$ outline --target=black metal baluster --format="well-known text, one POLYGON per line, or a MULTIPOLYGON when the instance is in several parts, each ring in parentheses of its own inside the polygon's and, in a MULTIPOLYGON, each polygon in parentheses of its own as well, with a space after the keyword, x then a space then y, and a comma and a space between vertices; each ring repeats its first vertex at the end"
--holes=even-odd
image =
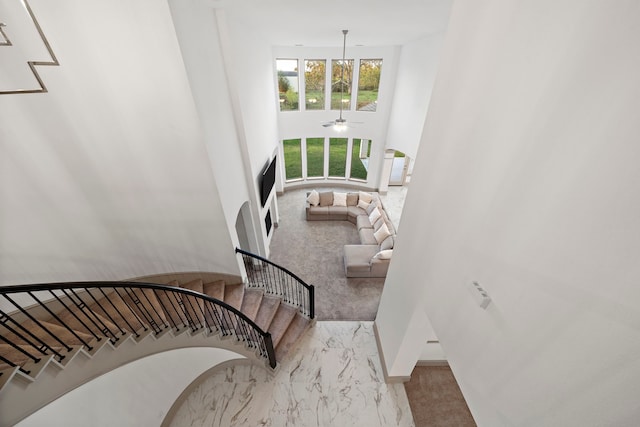
MULTIPOLYGON (((119 289, 114 287, 113 289, 120 299, 125 305, 128 309, 133 315, 140 325, 142 329, 146 332, 148 329, 147 325, 140 319, 140 317, 121 294, 120 295, 119 289)), ((138 333, 137 336, 139 336, 138 333)), ((126 294, 126 289, 125 292, 126 294)))
POLYGON ((165 317, 169 317, 169 323, 174 325, 171 327, 177 330, 178 330, 176 323, 173 319, 170 313, 166 308, 165 305, 159 297, 156 289, 151 289, 154 295, 165 315, 165 317))
POLYGON ((146 294, 142 288, 141 292, 147 301, 149 305, 158 318, 162 323, 165 328, 167 328, 170 326, 165 322, 163 320, 163 316, 161 316, 151 302, 146 294))
POLYGON ((143 302, 138 296, 136 290, 142 293, 142 288, 136 288, 128 287, 126 291, 127 294, 134 304, 136 306, 137 306, 148 325, 151 327, 156 334, 161 332, 161 329, 143 302))
POLYGON ((0 335, 0 339, 5 342, 12 347, 25 355, 36 363, 40 362, 42 360, 41 359, 33 355, 11 341, 10 341, 4 337, 5 336, 0 335))
MULTIPOLYGON (((180 315, 180 311, 176 308, 173 301, 171 297, 173 296, 176 301, 177 301, 176 293, 172 291, 163 290, 165 296, 168 300, 179 321, 182 325, 184 328, 184 318, 180 315)), ((180 331, 180 328, 176 321, 175 325, 176 331, 180 331)), ((180 307, 179 303, 178 302, 178 307, 180 307)))
MULTIPOLYGON (((112 317, 99 302, 92 294, 89 288, 84 288, 85 292, 90 296, 97 305, 103 312, 114 326, 117 327, 121 334, 126 334, 126 330, 122 329, 112 317)), ((95 311, 91 308, 91 307, 87 305, 87 308, 93 312, 95 311)), ((104 324, 103 322, 100 323, 104 324)), ((95 313, 98 314, 100 313, 95 313)))
POLYGON ((107 326, 75 291, 72 287, 70 291, 80 302, 79 306, 76 302, 76 305, 88 319, 92 321, 96 327, 100 330, 100 326, 94 321, 97 320, 101 324, 103 328, 101 331, 106 336, 111 335, 111 339, 114 343, 119 340, 115 333, 107 326), (96 319, 94 320, 90 315, 89 317, 89 313, 96 319), (84 311, 86 307, 87 311, 84 311))
MULTIPOLYGON (((30 314, 14 301, 7 295, 3 296, 9 301, 25 315, 31 320, 35 322, 38 326, 46 330, 39 320, 38 320, 30 314)), ((48 312, 53 315, 49 308, 41 302, 38 298, 31 294, 31 297, 42 307, 48 312)), ((67 349, 67 352, 73 350, 54 334, 50 334, 67 349)), ((56 316, 54 316, 57 320, 68 329, 77 337, 77 334, 74 332, 63 322, 56 316)), ((85 342, 81 340, 84 343, 85 342)))
MULTIPOLYGON (((8 330, 15 335, 22 341, 23 341, 28 345, 36 349, 45 356, 48 350, 58 357, 58 361, 60 361, 66 357, 53 348, 13 319, 7 315, 7 314, 0 310, 0 323, 8 330), (39 346, 21 333, 24 332, 39 344, 39 346), (8 324, 9 319, 18 329, 22 330, 20 332, 8 324)), ((6 341, 7 337, 1 337, 6 341)), ((65 344, 59 341, 65 348, 65 344)))
MULTIPOLYGON (((98 288, 98 289, 113 308, 115 311, 122 319, 127 325, 131 331, 131 332, 135 334, 136 338, 137 337, 141 336, 137 332, 121 312, 114 304, 110 296, 107 295, 102 288, 98 288)), ((115 288, 112 288, 114 292, 115 292, 115 288)), ((125 334, 124 330, 122 333, 125 334)))

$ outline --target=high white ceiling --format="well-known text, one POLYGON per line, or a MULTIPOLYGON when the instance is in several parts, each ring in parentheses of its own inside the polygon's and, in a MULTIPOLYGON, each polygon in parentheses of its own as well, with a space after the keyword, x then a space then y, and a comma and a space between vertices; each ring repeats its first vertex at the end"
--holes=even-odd
POLYGON ((351 46, 357 45, 374 46, 399 45, 430 34, 442 32, 446 29, 452 0, 298 0, 204 0, 210 2, 212 7, 225 9, 229 24, 240 26, 247 31, 255 32, 275 46, 342 46, 342 29, 349 29, 347 43, 351 46))

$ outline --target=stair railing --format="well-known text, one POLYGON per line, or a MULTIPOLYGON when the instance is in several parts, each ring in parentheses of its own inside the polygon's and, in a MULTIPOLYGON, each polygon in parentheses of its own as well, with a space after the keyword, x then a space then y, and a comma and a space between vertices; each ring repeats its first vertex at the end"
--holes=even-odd
MULTIPOLYGON (((114 344, 130 333, 137 337, 148 331, 158 335, 170 330, 177 332, 187 328, 194 332, 205 331, 210 334, 219 334, 225 337, 234 337, 267 361, 272 368, 276 367, 275 353, 270 332, 264 331, 243 313, 224 302, 192 290, 172 286, 138 282, 74 282, 8 286, 0 286, 0 296, 17 310, 0 310, 0 344, 7 344, 29 362, 37 363, 49 355, 61 363, 74 346, 82 345, 88 352, 104 338, 114 344), (23 326, 24 321, 30 321, 29 329, 23 326), (43 301, 43 292, 47 297, 47 301, 43 301)), ((1 355, 0 362, 20 369, 25 375, 31 373, 24 366, 30 365, 1 355)))
POLYGON ((236 253, 241 254, 248 277, 247 287, 258 288, 264 290, 265 294, 281 297, 285 302, 298 308, 300 313, 312 319, 315 317, 315 305, 314 286, 306 283, 297 276, 285 268, 278 265, 267 259, 255 254, 236 248, 236 253))

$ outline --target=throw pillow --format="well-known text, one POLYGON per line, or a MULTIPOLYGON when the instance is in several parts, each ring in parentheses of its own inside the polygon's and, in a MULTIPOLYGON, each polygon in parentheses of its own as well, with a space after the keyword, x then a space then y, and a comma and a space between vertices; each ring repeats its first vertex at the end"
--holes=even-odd
POLYGON ((356 193, 348 193, 347 196, 347 206, 356 206, 358 202, 358 194, 356 193))
POLYGON ((374 237, 377 243, 380 244, 388 237, 391 235, 386 225, 387 224, 383 224, 378 231, 374 232, 374 237))
POLYGON ((366 192, 359 191, 359 200, 361 200, 367 203, 371 203, 371 202, 373 198, 371 194, 366 192))
POLYGON ((385 240, 384 239, 380 245, 380 249, 381 251, 384 250, 393 249, 394 243, 393 236, 388 236, 385 240))
POLYGON ((358 207, 362 209, 367 210, 367 209, 370 205, 370 204, 363 201, 364 200, 359 200, 357 206, 358 207))
POLYGON ((322 192, 320 193, 319 194, 319 205, 322 206, 331 206, 333 203, 333 192, 322 192))
POLYGON ((369 216, 369 220, 371 224, 375 224, 375 223, 381 216, 381 214, 379 210, 378 209, 374 209, 369 216))
POLYGON ((386 260, 391 258, 393 250, 391 249, 389 250, 383 250, 374 255, 373 259, 377 259, 386 260))
POLYGON ((319 204, 320 198, 319 194, 316 190, 312 190, 307 198, 307 202, 311 204, 309 205, 316 206, 319 204))
POLYGON ((377 205, 374 203, 370 203, 366 210, 368 215, 370 215, 371 214, 373 210, 377 208, 377 205))
POLYGON ((346 201, 347 195, 347 193, 338 192, 334 192, 333 195, 333 206, 341 206, 346 207, 347 205, 346 201))
POLYGON ((375 231, 379 230, 382 225, 386 223, 385 222, 383 218, 381 216, 373 225, 374 231, 375 231))

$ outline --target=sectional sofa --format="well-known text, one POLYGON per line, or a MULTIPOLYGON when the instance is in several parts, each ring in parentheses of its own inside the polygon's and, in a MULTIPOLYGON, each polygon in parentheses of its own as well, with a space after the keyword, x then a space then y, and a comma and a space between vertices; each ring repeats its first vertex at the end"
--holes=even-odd
POLYGON ((328 220, 338 220, 349 221, 357 227, 360 240, 360 245, 345 245, 343 258, 346 277, 369 277, 382 278, 386 277, 390 260, 393 250, 396 231, 383 206, 378 193, 362 192, 345 192, 329 191, 319 192, 314 190, 307 194, 306 207, 306 217, 307 221, 328 220))

